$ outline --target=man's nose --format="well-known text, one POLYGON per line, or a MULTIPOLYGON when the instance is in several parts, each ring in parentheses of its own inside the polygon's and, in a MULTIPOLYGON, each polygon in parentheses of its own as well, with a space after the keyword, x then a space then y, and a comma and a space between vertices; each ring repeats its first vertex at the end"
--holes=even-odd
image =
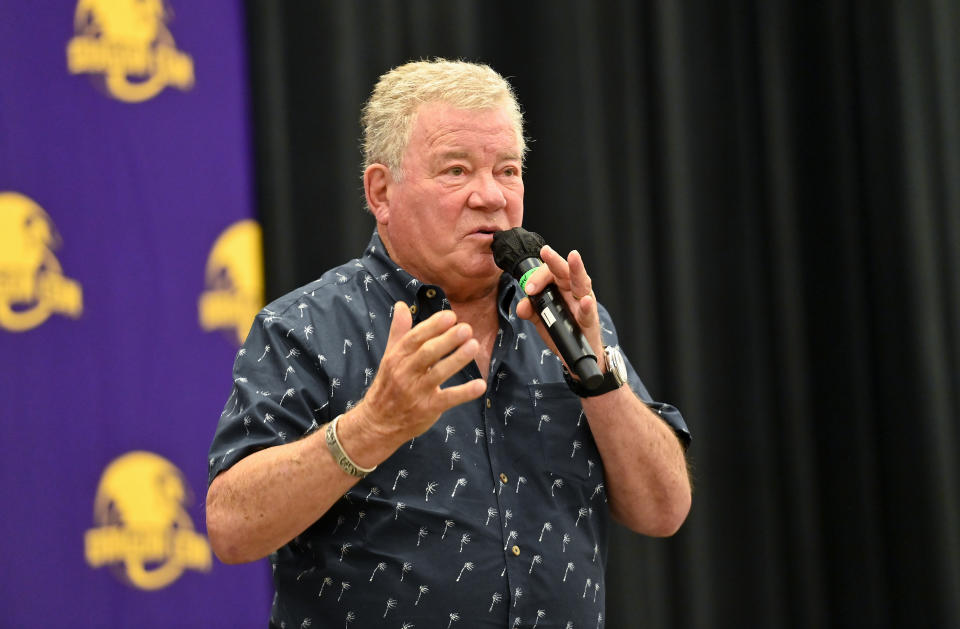
POLYGON ((480 172, 476 176, 471 184, 473 188, 468 198, 467 203, 469 208, 491 211, 503 209, 506 205, 506 199, 500 185, 491 172, 480 172))

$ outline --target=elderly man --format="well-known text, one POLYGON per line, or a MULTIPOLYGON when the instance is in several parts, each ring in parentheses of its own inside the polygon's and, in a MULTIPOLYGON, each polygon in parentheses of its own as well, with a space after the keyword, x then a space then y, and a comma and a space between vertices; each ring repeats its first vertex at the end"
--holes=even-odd
POLYGON ((659 536, 674 534, 687 515, 691 501, 684 451, 689 436, 680 414, 670 405, 653 402, 629 363, 621 362, 614 325, 597 302, 579 253, 563 256, 544 246, 542 267, 526 282, 526 293, 536 293, 552 280, 558 286, 607 375, 600 390, 592 393, 567 377, 541 322, 515 280, 496 267, 491 252, 492 233, 522 224, 524 142, 520 109, 507 82, 487 66, 441 60, 404 64, 381 77, 364 110, 366 202, 378 226, 364 254, 273 303, 261 312, 235 362, 233 387, 211 447, 207 512, 209 537, 217 555, 228 564, 271 557, 276 590, 270 623, 278 627, 593 627, 603 624, 607 538, 610 515, 637 532, 659 536))

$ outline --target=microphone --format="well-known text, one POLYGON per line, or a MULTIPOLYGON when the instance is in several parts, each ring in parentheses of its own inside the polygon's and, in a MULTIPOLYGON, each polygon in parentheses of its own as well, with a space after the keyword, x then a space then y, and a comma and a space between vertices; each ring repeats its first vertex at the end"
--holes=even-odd
MULTIPOLYGON (((604 378, 598 367, 596 355, 580 329, 556 285, 550 282, 542 291, 529 297, 565 362, 576 375, 587 389, 595 389, 601 385, 604 378)), ((546 241, 538 234, 519 227, 494 233, 491 247, 496 265, 517 279, 522 289, 535 269, 543 264, 538 253, 546 241)))

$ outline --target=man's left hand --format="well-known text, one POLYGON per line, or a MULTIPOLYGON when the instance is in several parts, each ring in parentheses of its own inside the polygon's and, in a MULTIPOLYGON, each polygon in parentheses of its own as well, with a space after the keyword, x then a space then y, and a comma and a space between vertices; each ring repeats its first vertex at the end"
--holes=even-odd
MULTIPOLYGON (((586 270, 579 252, 575 250, 569 253, 566 259, 546 244, 540 251, 540 258, 544 262, 527 281, 525 288, 527 295, 539 293, 549 283, 554 282, 565 300, 570 311, 596 354, 600 371, 606 371, 597 301, 592 289, 592 281, 586 270)), ((517 315, 536 324, 538 332, 553 353, 562 358, 529 298, 524 298, 517 306, 517 315)))

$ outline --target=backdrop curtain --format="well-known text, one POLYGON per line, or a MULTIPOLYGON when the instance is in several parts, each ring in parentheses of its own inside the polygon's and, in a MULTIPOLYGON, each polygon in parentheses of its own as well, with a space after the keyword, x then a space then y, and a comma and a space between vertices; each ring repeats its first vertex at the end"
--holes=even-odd
POLYGON ((526 227, 541 232, 558 251, 581 250, 600 299, 610 309, 629 355, 654 396, 680 406, 695 436, 689 453, 696 486, 693 513, 678 535, 666 540, 645 539, 619 529, 612 539, 607 627, 960 627, 960 506, 957 423, 960 407, 960 6, 954 0, 791 2, 780 0, 569 2, 248 2, 247 6, 254 107, 259 210, 265 236, 268 298, 274 298, 361 252, 374 225, 362 199, 359 110, 379 74, 409 59, 439 56, 482 60, 510 78, 524 107, 532 149, 526 167, 526 227))

